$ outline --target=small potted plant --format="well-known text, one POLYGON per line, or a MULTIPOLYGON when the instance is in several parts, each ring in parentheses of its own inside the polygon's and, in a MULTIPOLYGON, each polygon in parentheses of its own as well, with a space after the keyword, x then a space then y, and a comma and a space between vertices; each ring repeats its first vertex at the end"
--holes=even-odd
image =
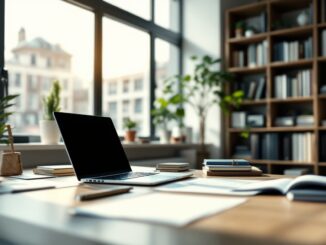
POLYGON ((244 33, 245 27, 246 26, 244 21, 237 21, 235 24, 235 36, 236 38, 243 37, 244 33))
POLYGON ((60 105, 60 97, 61 87, 59 83, 60 82, 56 80, 54 81, 53 81, 51 89, 49 94, 43 98, 42 103, 43 101, 43 120, 40 121, 40 130, 41 142, 45 144, 56 144, 59 142, 60 138, 60 133, 55 121, 54 118, 53 112, 57 112, 61 110, 60 105))
POLYGON ((137 122, 130 119, 131 118, 127 118, 124 120, 123 127, 126 130, 125 135, 125 140, 128 142, 135 142, 136 134, 136 132, 137 122))

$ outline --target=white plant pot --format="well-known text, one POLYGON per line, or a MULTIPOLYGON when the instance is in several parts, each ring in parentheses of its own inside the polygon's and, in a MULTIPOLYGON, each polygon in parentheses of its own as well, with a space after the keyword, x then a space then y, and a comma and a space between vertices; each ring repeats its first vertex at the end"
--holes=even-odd
POLYGON ((44 144, 58 144, 60 139, 60 132, 56 123, 54 120, 41 120, 40 123, 40 130, 41 142, 44 144))
POLYGON ((159 135, 160 139, 160 143, 165 144, 169 143, 170 142, 171 132, 169 130, 163 129, 161 131, 160 129, 159 135))

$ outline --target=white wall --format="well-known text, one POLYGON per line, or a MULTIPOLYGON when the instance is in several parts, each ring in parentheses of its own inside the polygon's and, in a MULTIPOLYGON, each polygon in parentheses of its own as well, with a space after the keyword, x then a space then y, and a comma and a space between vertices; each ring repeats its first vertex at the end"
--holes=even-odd
MULTIPOLYGON (((222 47, 224 42, 223 39, 224 27, 224 10, 231 7, 252 2, 252 0, 184 0, 184 55, 183 62, 184 70, 184 74, 191 73, 194 64, 189 60, 192 55, 202 56, 207 54, 216 57, 222 57, 224 51, 222 47)), ((206 126, 206 143, 214 144, 211 153, 211 157, 221 157, 223 153, 222 142, 223 144, 222 118, 221 111, 217 105, 209 111, 206 126)), ((197 116, 192 109, 193 108, 186 107, 186 115, 185 122, 187 126, 191 126, 194 131, 194 140, 198 143, 198 135, 199 121, 197 116)))

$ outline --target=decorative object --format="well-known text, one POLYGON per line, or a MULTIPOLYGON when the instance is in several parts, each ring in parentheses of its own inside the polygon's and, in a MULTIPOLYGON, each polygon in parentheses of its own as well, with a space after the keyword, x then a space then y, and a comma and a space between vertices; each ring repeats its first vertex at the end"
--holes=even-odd
POLYGON ((245 22, 243 21, 239 21, 235 23, 235 37, 238 38, 243 37, 245 26, 245 22))
POLYGON ((250 37, 254 35, 255 34, 255 30, 254 27, 250 26, 248 26, 247 28, 246 26, 245 37, 250 37))
POLYGON ((44 97, 43 100, 44 119, 40 121, 40 130, 41 142, 44 144, 58 144, 60 139, 60 132, 58 128, 54 119, 53 112, 61 110, 60 105, 60 96, 61 88, 59 82, 60 81, 54 80, 56 81, 53 81, 51 90, 48 96, 44 97))
POLYGON ((245 93, 241 89, 230 93, 224 91, 224 86, 232 81, 233 81, 233 74, 218 69, 218 65, 221 63, 221 59, 215 59, 207 55, 199 59, 195 56, 191 57, 193 61, 196 62, 193 73, 192 75, 185 75, 184 77, 180 77, 180 85, 183 92, 183 101, 192 107, 199 118, 199 133, 200 137, 199 141, 201 145, 201 151, 197 154, 199 159, 207 158, 207 151, 205 145, 205 138, 206 120, 209 109, 214 105, 219 105, 224 112, 228 112, 231 107, 238 107, 241 103, 245 93))
POLYGON ((136 132, 137 122, 130 119, 131 118, 126 118, 124 121, 123 126, 125 130, 126 128, 125 136, 125 140, 128 142, 135 142, 136 134, 136 132))
POLYGON ((297 17, 297 22, 299 26, 304 26, 308 24, 309 20, 309 16, 306 10, 303 10, 297 17))
POLYGON ((11 151, 7 152, 3 152, 2 155, 0 165, 0 175, 2 176, 6 176, 21 175, 23 171, 21 159, 21 153, 15 151, 13 142, 13 138, 12 134, 11 127, 10 125, 6 125, 7 130, 8 134, 8 139, 11 149, 11 151))
POLYGON ((183 100, 183 96, 180 94, 178 84, 179 80, 179 76, 172 76, 164 81, 162 90, 163 92, 162 96, 157 98, 154 103, 154 108, 151 112, 153 119, 154 124, 160 128, 160 143, 166 144, 170 142, 171 133, 168 129, 168 125, 171 121, 175 121, 178 125, 179 128, 183 128, 183 120, 185 113, 182 104, 183 100))

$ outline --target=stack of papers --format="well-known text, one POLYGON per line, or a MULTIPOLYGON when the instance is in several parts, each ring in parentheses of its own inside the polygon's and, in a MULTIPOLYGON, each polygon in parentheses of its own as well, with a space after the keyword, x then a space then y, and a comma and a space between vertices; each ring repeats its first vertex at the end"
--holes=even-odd
POLYGON ((185 171, 189 170, 189 163, 181 163, 175 162, 177 163, 161 163, 157 164, 157 170, 163 171, 166 172, 178 172, 185 171))
POLYGON ((232 208, 245 202, 245 198, 229 197, 199 196, 182 194, 160 193, 152 193, 130 198, 107 202, 96 203, 84 206, 78 207, 74 210, 76 214, 99 217, 113 218, 130 220, 151 222, 177 226, 183 226, 201 218, 232 208))
POLYGON ((42 166, 38 166, 32 170, 36 174, 52 176, 70 176, 75 175, 72 165, 46 165, 42 166))

